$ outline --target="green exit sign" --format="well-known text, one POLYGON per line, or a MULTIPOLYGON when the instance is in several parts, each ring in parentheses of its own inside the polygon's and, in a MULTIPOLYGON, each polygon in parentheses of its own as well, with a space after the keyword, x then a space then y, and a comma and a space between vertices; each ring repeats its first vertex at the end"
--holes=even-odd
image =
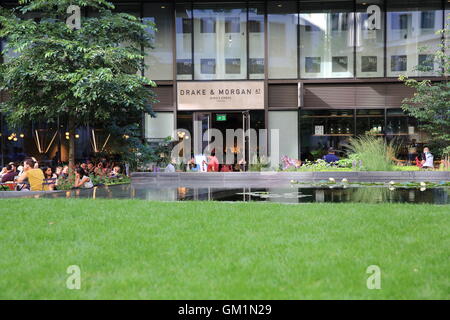
POLYGON ((216 121, 226 121, 227 119, 227 115, 225 114, 216 114, 216 121))

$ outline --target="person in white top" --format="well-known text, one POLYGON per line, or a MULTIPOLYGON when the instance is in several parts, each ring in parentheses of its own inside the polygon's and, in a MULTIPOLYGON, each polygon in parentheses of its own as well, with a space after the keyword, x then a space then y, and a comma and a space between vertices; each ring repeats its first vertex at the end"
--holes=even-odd
POLYGON ((93 183, 89 177, 81 167, 80 167, 75 170, 75 182, 74 187, 77 188, 93 188, 93 183))
POLYGON ((422 168, 428 169, 431 168, 431 169, 434 168, 434 157, 431 153, 428 147, 425 147, 423 150, 423 156, 424 154, 422 161, 422 168))

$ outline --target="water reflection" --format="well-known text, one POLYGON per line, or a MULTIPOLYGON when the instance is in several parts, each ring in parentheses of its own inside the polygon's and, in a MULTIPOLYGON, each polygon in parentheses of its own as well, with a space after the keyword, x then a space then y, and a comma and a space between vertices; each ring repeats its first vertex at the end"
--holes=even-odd
POLYGON ((191 201, 195 200, 210 201, 262 201, 282 203, 299 203, 320 202, 325 203, 352 202, 375 203, 385 202, 396 203, 416 203, 449 204, 449 188, 435 188, 422 191, 418 189, 397 188, 392 191, 385 187, 337 187, 333 188, 304 186, 279 188, 225 188, 203 187, 161 187, 150 185, 135 186, 131 185, 119 185, 107 187, 97 187, 87 190, 74 190, 57 193, 39 195, 38 197, 53 198, 59 198, 63 197, 70 198, 115 199, 138 199, 160 201, 191 201))

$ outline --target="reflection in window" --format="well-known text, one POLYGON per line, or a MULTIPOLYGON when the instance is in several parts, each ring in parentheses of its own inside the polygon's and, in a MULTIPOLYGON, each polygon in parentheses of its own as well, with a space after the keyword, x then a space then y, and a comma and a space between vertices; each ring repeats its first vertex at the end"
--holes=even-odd
POLYGON ((391 57, 391 71, 395 72, 396 71, 406 71, 407 69, 407 56, 405 55, 394 55, 392 56, 391 57))
POLYGON ((346 56, 340 56, 338 57, 332 57, 332 71, 333 73, 342 72, 347 72, 348 70, 348 57, 346 56))
POLYGON ((250 58, 249 61, 249 70, 250 78, 252 79, 256 79, 263 78, 264 76, 264 59, 260 58, 250 58))
POLYGON ((356 45, 356 69, 357 77, 384 77, 384 15, 381 10, 384 6, 383 0, 356 0, 356 45), (369 7, 374 5, 378 6, 379 11, 371 11, 368 13, 369 7))
POLYGON ((200 59, 201 67, 201 73, 204 74, 213 74, 213 76, 216 72, 216 64, 215 59, 200 59))
POLYGON ((177 59, 177 74, 181 76, 182 75, 186 75, 189 77, 187 78, 192 78, 192 60, 190 59, 177 59))
POLYGON ((321 58, 319 57, 305 57, 305 72, 308 73, 320 73, 321 71, 321 58))
POLYGON ((228 79, 245 79, 247 76, 247 48, 246 33, 247 11, 245 3, 223 3, 219 4, 213 3, 194 3, 193 21, 194 33, 194 79, 199 80, 228 79))
POLYGON ((421 28, 424 29, 433 29, 435 25, 435 13, 432 11, 429 11, 425 12, 421 12, 421 28))
POLYGON ((241 63, 240 59, 225 59, 226 68, 225 72, 227 73, 225 74, 240 74, 241 68, 241 63))
POLYGON ((305 1, 300 7, 300 74, 302 78, 332 78, 353 77, 353 62, 354 32, 353 34, 354 14, 351 12, 353 7, 353 1, 329 1, 325 3, 319 3, 316 1, 305 1), (316 65, 320 62, 320 66, 316 65))
POLYGON ((251 2, 251 6, 248 10, 248 34, 249 56, 249 64, 248 71, 250 79, 263 79, 264 77, 264 11, 265 4, 263 2, 259 3, 251 2))
POLYGON ((362 56, 361 59, 361 72, 364 73, 376 73, 377 71, 377 67, 378 57, 376 56, 362 56))
POLYGON ((192 32, 193 28, 192 21, 192 15, 191 4, 185 4, 181 3, 176 5, 176 46, 177 68, 177 80, 192 80, 193 69, 192 68, 192 32))
POLYGON ((216 31, 216 26, 215 19, 211 17, 206 17, 208 18, 202 18, 200 19, 201 23, 201 33, 215 33, 216 31))
POLYGON ((240 31, 240 19, 236 17, 226 17, 225 20, 225 33, 239 33, 240 31))
POLYGON ((433 71, 434 71, 434 55, 430 54, 419 54, 419 64, 420 70, 433 71))
POLYGON ((269 69, 269 78, 273 79, 290 78, 298 78, 297 63, 297 31, 298 21, 297 6, 296 2, 288 1, 277 1, 275 2, 268 2, 268 29, 269 35, 268 39, 269 53, 268 61, 269 69))
POLYGON ((393 0, 387 2, 387 57, 390 67, 387 71, 387 76, 394 77, 403 74, 414 76, 431 76, 436 75, 437 65, 428 59, 432 53, 438 50, 441 38, 440 35, 436 35, 435 31, 443 28, 442 9, 441 11, 442 2, 439 0, 429 0, 425 1, 413 0, 393 0), (426 70, 418 69, 418 65, 424 65, 425 62, 426 70))
POLYGON ((173 64, 172 41, 172 19, 170 19, 172 10, 171 4, 163 3, 144 3, 144 20, 149 20, 155 23, 157 30, 156 32, 152 31, 154 38, 153 49, 147 49, 146 52, 145 62, 148 66, 144 73, 145 76, 153 80, 173 80, 173 64))

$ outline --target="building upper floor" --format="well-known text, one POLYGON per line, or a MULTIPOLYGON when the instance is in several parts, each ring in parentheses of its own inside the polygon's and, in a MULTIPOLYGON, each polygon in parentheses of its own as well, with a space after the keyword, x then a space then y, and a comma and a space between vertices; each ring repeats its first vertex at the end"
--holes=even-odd
MULTIPOLYGON (((157 81, 190 80, 235 80, 258 79, 279 80, 396 78, 402 74, 421 77, 434 77, 439 75, 439 64, 433 60, 433 54, 440 49, 445 36, 437 31, 448 27, 449 0, 347 0, 253 1, 137 1, 113 1, 118 12, 126 12, 155 23, 157 29, 149 31, 154 35, 154 48, 146 52, 145 62, 148 66, 143 75, 157 81), (422 71, 417 70, 417 66, 423 66, 422 71)), ((85 18, 91 17, 91 12, 83 12, 85 18)), ((11 52, 4 55, 3 60, 10 58, 11 52)), ((2 40, 3 48, 6 40, 2 40)))

